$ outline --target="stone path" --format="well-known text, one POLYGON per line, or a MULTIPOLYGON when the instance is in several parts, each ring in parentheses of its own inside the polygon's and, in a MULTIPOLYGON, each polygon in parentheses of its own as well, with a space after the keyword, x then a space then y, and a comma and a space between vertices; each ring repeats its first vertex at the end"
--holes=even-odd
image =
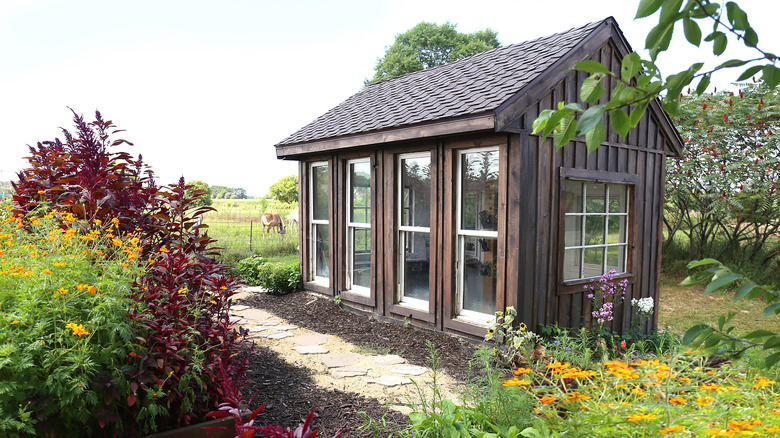
MULTIPOLYGON (((407 403, 418 401, 420 389, 430 399, 432 392, 432 371, 427 368, 408 364, 401 356, 391 354, 374 355, 333 335, 319 333, 298 327, 291 321, 286 321, 265 311, 235 304, 231 307, 232 317, 243 327, 249 330, 249 336, 256 344, 270 348, 294 365, 312 369, 315 383, 326 388, 352 392, 379 399, 393 408, 408 413, 407 403)), ((440 390, 445 398, 457 399, 459 383, 442 372, 437 378, 440 390)), ((265 293, 259 288, 245 288, 233 298, 242 298, 254 293, 265 293)), ((313 294, 313 299, 327 299, 313 294)))

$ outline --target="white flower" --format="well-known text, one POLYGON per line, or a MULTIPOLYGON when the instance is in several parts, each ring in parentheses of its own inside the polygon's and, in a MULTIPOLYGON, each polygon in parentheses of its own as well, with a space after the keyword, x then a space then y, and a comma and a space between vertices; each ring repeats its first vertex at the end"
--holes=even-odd
POLYGON ((632 299, 631 302, 632 307, 637 307, 640 313, 644 313, 651 314, 654 308, 654 301, 652 297, 645 297, 647 298, 636 299, 632 299))

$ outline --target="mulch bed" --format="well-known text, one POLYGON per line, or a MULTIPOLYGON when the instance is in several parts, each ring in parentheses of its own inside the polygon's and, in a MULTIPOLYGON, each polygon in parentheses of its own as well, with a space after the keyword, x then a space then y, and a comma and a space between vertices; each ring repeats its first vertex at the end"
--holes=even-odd
MULTIPOLYGON (((332 300, 319 298, 303 291, 281 296, 258 293, 241 302, 254 308, 265 310, 298 326, 321 333, 335 335, 353 344, 369 349, 380 348, 403 357, 411 364, 430 367, 430 354, 427 341, 433 344, 443 370, 458 381, 466 381, 475 345, 449 335, 422 330, 394 323, 381 321, 345 310, 332 300)), ((320 429, 319 437, 331 437, 339 431, 345 430, 344 437, 361 435, 356 430, 367 421, 362 411, 375 420, 384 419, 401 427, 409 420, 405 415, 387 408, 375 399, 338 391, 325 390, 316 386, 309 371, 290 364, 269 349, 260 348, 250 360, 246 393, 257 393, 256 403, 266 403, 266 408, 257 418, 256 423, 265 424, 272 423, 294 428, 307 416, 311 408, 315 408, 314 426, 320 429)))

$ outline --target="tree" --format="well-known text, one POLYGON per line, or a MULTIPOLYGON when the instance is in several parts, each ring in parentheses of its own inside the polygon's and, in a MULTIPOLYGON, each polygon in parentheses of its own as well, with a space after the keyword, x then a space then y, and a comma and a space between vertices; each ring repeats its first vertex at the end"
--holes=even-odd
POLYGON ((210 206, 213 202, 211 196, 211 190, 208 185, 204 182, 200 180, 193 180, 188 185, 193 187, 187 188, 187 196, 190 197, 194 195, 198 195, 194 205, 201 206, 210 206))
POLYGON ((780 229, 780 201, 776 192, 780 186, 780 89, 767 89, 762 83, 741 84, 737 92, 722 91, 717 93, 683 96, 675 123, 684 139, 684 151, 681 157, 670 158, 667 167, 667 206, 665 218, 669 242, 679 230, 689 237, 691 257, 714 256, 713 252, 735 254, 734 260, 754 261, 764 247, 780 229), (716 237, 725 238, 725 247, 706 253, 705 248, 712 248, 716 237))
POLYGON ((210 186, 212 197, 214 199, 247 199, 246 190, 242 188, 232 188, 224 186, 218 186, 210 186))
POLYGON ((364 85, 369 85, 376 82, 444 64, 495 48, 500 46, 496 33, 489 28, 469 34, 458 32, 454 23, 446 22, 441 25, 425 22, 421 22, 404 33, 396 35, 393 45, 388 48, 384 56, 378 59, 375 69, 375 76, 371 79, 365 81, 364 85))
POLYGON ((747 15, 733 0, 722 5, 710 0, 687 0, 683 6, 683 0, 640 0, 636 18, 648 17, 660 11, 658 25, 648 33, 644 47, 650 52, 650 60, 642 59, 638 53, 632 52, 623 58, 619 76, 597 61, 587 60, 576 63, 576 69, 591 74, 580 87, 580 100, 591 105, 587 109, 579 103, 559 104, 556 110, 544 110, 533 123, 534 133, 542 132, 544 136, 555 131, 554 141, 559 148, 576 136, 584 134, 589 152, 595 150, 604 140, 606 134, 602 120, 607 117, 617 133, 625 139, 630 129, 638 124, 651 101, 662 96, 661 102, 665 111, 674 116, 678 113, 682 91, 697 79, 696 94, 704 93, 709 84, 712 73, 719 70, 748 66, 736 80, 742 81, 761 72, 766 86, 773 89, 780 81, 780 68, 776 67, 777 56, 758 47, 758 36, 749 23, 747 15), (702 21, 714 29, 703 40, 712 44, 712 51, 717 56, 723 54, 731 36, 756 52, 756 57, 749 59, 731 59, 708 71, 701 71, 704 62, 696 62, 686 69, 665 77, 656 64, 659 54, 669 49, 673 32, 678 23, 682 24, 684 34, 688 42, 698 47, 702 44, 702 32, 699 25, 702 21), (605 90, 601 82, 607 79, 616 83, 608 103, 598 105, 605 90))
POLYGON ((268 196, 282 202, 291 203, 298 203, 298 176, 285 176, 275 183, 270 187, 268 196))

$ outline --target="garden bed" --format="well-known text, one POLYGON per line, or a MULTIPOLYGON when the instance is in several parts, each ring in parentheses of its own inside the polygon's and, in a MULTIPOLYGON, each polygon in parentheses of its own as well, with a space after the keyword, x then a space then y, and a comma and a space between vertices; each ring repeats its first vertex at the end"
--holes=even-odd
MULTIPOLYGON (((267 311, 300 327, 321 333, 334 335, 361 348, 400 355, 413 365, 429 366, 430 353, 427 345, 428 341, 434 345, 443 371, 459 381, 466 381, 469 373, 468 365, 476 346, 465 341, 445 334, 431 332, 388 322, 383 322, 347 311, 331 300, 315 299, 304 291, 280 296, 256 293, 243 300, 244 304, 267 311)), ((266 348, 260 348, 250 361, 246 395, 257 392, 256 404, 266 403, 266 409, 257 417, 260 424, 273 423, 294 428, 306 416, 311 408, 315 408, 315 426, 321 429, 319 436, 329 437, 343 428, 347 431, 346 436, 361 436, 356 430, 366 422, 361 410, 375 420, 386 420, 402 424, 407 423, 407 416, 386 407, 378 400, 346 392, 325 390, 314 383, 310 371, 290 364, 276 353, 266 348)))

